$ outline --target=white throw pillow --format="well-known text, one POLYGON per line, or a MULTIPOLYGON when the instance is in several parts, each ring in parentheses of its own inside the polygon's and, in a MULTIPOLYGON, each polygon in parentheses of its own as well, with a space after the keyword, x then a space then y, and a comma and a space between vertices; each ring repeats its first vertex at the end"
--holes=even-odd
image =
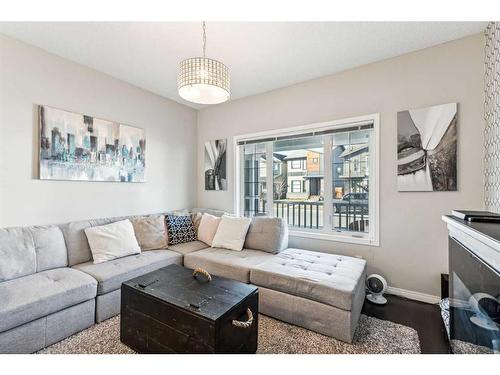
POLYGON ((94 264, 102 263, 107 261, 126 256, 140 253, 141 251, 134 233, 134 229, 130 220, 125 220, 101 226, 86 228, 85 233, 87 237, 92 254, 94 264))
POLYGON ((203 242, 210 246, 211 246, 215 235, 220 224, 221 218, 205 213, 204 213, 201 218, 198 229, 198 240, 203 242))
POLYGON ((241 217, 222 216, 221 220, 214 238, 212 242, 212 247, 216 247, 240 251, 242 250, 249 227, 251 222, 251 218, 241 217))

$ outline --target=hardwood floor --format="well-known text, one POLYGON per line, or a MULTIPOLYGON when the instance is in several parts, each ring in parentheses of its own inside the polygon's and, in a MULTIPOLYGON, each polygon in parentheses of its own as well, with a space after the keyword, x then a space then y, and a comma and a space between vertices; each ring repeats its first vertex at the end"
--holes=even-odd
POLYGON ((385 295, 388 301, 387 305, 375 305, 365 300, 362 313, 366 315, 385 320, 387 320, 414 328, 418 333, 420 340, 420 344, 422 353, 427 354, 450 353, 450 348, 445 329, 441 319, 439 307, 437 306, 400 297, 391 295, 385 295))

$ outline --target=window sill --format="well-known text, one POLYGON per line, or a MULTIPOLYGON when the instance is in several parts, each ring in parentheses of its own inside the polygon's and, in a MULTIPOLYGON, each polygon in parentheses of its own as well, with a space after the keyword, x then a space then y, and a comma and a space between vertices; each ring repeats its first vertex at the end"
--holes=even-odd
POLYGON ((293 237, 305 238, 316 239, 327 241, 347 243, 357 244, 361 245, 379 247, 380 245, 378 239, 373 239, 366 237, 355 237, 351 235, 343 234, 332 234, 312 232, 306 231, 302 231, 290 229, 288 234, 293 237))

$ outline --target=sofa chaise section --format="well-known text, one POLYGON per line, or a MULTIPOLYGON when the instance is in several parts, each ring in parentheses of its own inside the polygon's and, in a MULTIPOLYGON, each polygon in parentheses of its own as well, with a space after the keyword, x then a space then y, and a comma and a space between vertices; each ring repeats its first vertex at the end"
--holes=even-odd
POLYGON ((250 282, 259 287, 260 293, 259 307, 262 313, 348 342, 352 341, 365 296, 365 289, 364 284, 366 269, 366 260, 343 256, 289 248, 260 264, 253 267, 250 272, 250 282))
POLYGON ((298 249, 288 248, 288 231, 286 223, 280 218, 257 217, 252 219, 243 250, 237 251, 215 248, 210 248, 189 253, 184 256, 184 266, 190 268, 202 267, 212 274, 254 284, 259 287, 259 308, 262 313, 276 318, 351 343, 358 322, 365 295, 366 260, 361 259, 298 249))

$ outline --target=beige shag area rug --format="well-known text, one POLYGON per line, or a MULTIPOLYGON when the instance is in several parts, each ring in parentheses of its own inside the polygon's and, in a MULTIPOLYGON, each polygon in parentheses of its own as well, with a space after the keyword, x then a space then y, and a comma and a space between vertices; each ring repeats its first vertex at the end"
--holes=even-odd
MULTIPOLYGON (((273 319, 263 315, 259 315, 259 330, 258 353, 265 354, 415 354, 420 353, 419 337, 416 331, 409 327, 363 315, 361 315, 353 344, 348 344, 330 337, 273 319)), ((120 342, 119 335, 120 326, 119 315, 87 329, 49 347, 39 352, 43 354, 133 354, 136 353, 120 342)))

